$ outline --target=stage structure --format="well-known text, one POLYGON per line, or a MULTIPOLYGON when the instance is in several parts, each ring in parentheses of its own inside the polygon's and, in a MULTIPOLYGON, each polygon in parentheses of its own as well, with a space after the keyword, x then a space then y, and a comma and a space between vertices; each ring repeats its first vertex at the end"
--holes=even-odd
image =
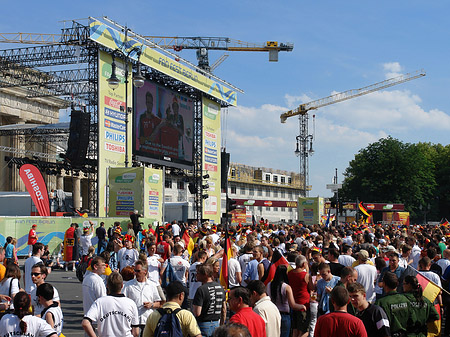
MULTIPOLYGON (((176 55, 159 47, 152 42, 105 17, 101 19, 90 18, 85 24, 73 20, 71 27, 62 29, 61 40, 44 45, 0 51, 0 88, 23 87, 28 90, 30 97, 56 97, 66 99, 72 110, 89 129, 86 159, 81 161, 78 154, 76 165, 68 158, 50 167, 70 170, 74 175, 83 172, 89 182, 89 211, 100 216, 106 215, 107 195, 107 173, 109 168, 141 165, 181 171, 190 179, 191 192, 195 194, 195 213, 197 219, 214 218, 214 208, 220 220, 220 117, 220 109, 237 104, 237 93, 241 90, 176 55), (141 116, 148 121, 150 116, 160 124, 153 135, 140 133, 141 116), (146 111, 150 104, 145 99, 148 91, 153 93, 153 103, 159 110, 146 111), (203 130, 203 121, 207 118, 216 122, 207 122, 209 130, 203 130), (147 87, 147 92, 133 87, 133 77, 136 87, 147 87), (171 133, 179 134, 173 141, 167 136, 171 133), (209 195, 219 199, 208 202, 209 195)), ((55 130, 54 136, 59 138, 62 130, 55 130)), ((46 165, 43 157, 37 164, 46 165)), ((51 130, 44 130, 44 134, 52 135, 51 130)), ((21 161, 11 161, 19 166, 21 161)))

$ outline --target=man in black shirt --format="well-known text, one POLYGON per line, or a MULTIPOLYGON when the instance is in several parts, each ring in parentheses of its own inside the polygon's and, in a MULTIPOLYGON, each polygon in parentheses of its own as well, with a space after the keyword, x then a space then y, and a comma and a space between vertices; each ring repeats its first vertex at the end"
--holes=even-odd
POLYGON ((97 251, 97 255, 100 255, 101 252, 106 249, 107 245, 106 238, 106 231, 104 227, 104 222, 100 222, 100 226, 96 229, 96 235, 98 239, 97 251))
POLYGON ((391 336, 389 320, 384 310, 379 306, 369 303, 366 299, 365 287, 358 283, 353 283, 348 286, 351 304, 357 309, 356 316, 362 320, 366 329, 368 337, 384 337, 391 336))
POLYGON ((196 318, 203 337, 212 337, 214 331, 219 325, 224 323, 226 316, 226 309, 225 292, 222 286, 213 280, 213 267, 209 264, 202 264, 197 267, 197 280, 203 283, 197 290, 193 302, 193 313, 196 318))
POLYGON ((328 259, 332 275, 339 276, 341 275, 341 272, 344 267, 343 265, 338 262, 339 254, 338 250, 334 248, 330 248, 328 252, 328 259))
POLYGON ((130 214, 130 219, 133 225, 133 229, 136 237, 138 236, 138 234, 142 229, 141 223, 139 220, 139 218, 143 216, 141 213, 140 215, 138 210, 136 210, 130 214))

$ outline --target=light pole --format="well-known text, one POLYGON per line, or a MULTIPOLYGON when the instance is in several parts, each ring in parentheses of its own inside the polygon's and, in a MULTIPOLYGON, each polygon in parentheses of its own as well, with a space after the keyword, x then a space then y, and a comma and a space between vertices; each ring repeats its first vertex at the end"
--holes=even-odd
MULTIPOLYGON (((125 92, 125 110, 124 108, 125 116, 125 167, 128 167, 129 162, 128 157, 128 121, 129 123, 128 115, 132 108, 128 108, 128 82, 129 73, 130 53, 136 52, 138 56, 137 69, 136 73, 133 78, 133 84, 136 88, 140 88, 145 84, 145 79, 142 75, 140 66, 139 59, 141 51, 138 47, 134 47, 126 53, 119 49, 115 50, 112 54, 112 69, 110 78, 107 80, 109 87, 113 90, 117 89, 120 83, 120 81, 116 74, 116 70, 115 55, 116 53, 123 57, 125 62, 125 72, 124 76, 125 92)), ((124 45, 126 45, 128 29, 126 27, 125 32, 125 38, 124 45)), ((121 105, 120 110, 123 111, 123 107, 121 105)))

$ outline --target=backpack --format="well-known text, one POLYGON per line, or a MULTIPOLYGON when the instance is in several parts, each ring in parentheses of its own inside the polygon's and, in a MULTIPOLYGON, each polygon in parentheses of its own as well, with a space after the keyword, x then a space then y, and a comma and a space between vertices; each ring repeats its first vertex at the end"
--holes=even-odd
POLYGON ((76 276, 80 282, 83 282, 84 276, 84 275, 92 260, 92 257, 89 257, 86 255, 82 257, 80 263, 77 265, 76 270, 76 276))
POLYGON ((167 261, 167 266, 163 274, 161 281, 161 285, 164 289, 165 288, 173 281, 177 280, 174 273, 173 268, 170 262, 170 257, 167 261))
POLYGON ((154 334, 155 337, 183 337, 183 335, 178 317, 175 315, 182 309, 178 308, 173 311, 169 308, 163 309, 158 307, 157 311, 162 315, 155 329, 154 334))

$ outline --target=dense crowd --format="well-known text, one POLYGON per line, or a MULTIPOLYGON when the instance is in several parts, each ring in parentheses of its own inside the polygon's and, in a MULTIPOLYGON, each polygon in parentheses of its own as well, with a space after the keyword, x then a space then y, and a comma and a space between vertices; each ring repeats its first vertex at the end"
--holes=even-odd
MULTIPOLYGON (((450 330, 449 309, 450 251, 445 240, 450 236, 447 226, 341 224, 328 226, 295 224, 273 225, 263 221, 258 224, 229 226, 175 222, 142 230, 133 220, 125 230, 117 222, 107 230, 102 223, 96 230, 99 244, 96 251, 91 242, 94 232, 93 223, 76 234, 73 258, 66 262, 66 268, 75 268, 82 283, 83 309, 82 327, 88 336, 159 336, 170 335, 191 336, 294 336, 448 336, 450 330)), ((22 274, 18 266, 10 239, 0 251, 0 286, 2 318, 0 322, 0 336, 21 335, 45 336, 60 335, 63 327, 63 314, 60 307, 60 296, 56 288, 45 281, 53 263, 41 260, 45 255, 45 246, 37 241, 29 241, 31 249, 22 274), (23 287, 19 282, 23 275, 23 287)), ((59 259, 53 266, 57 267, 62 263, 59 259)), ((72 223, 74 231, 79 226, 72 223)))

